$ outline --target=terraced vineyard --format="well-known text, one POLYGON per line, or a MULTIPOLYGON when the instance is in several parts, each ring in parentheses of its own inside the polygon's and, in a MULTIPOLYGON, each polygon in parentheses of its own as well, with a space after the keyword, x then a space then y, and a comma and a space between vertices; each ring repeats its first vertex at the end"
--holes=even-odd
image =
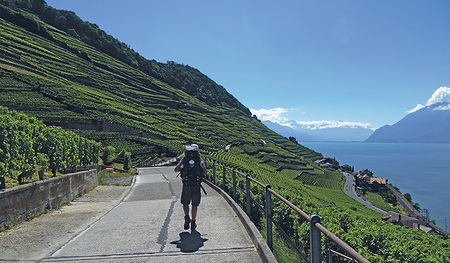
MULTIPOLYGON (((121 42, 108 35, 97 26, 80 20, 73 12, 57 10, 45 5, 43 1, 12 1, 0 0, 0 105, 40 119, 46 124, 60 126, 79 135, 116 148, 117 154, 123 150, 131 152, 134 165, 145 165, 175 157, 182 153, 185 144, 192 142, 199 144, 206 160, 231 167, 250 175, 273 188, 307 213, 320 215, 325 226, 371 261, 376 262, 450 262, 450 241, 445 238, 389 224, 380 220, 381 215, 369 210, 344 194, 342 188, 344 178, 340 174, 322 170, 314 161, 322 156, 271 131, 258 120, 250 115, 250 111, 222 87, 195 68, 174 63, 167 64, 145 59, 121 42)), ((301 247, 308 247, 308 225, 280 204, 276 203, 274 216, 285 225, 301 247)), ((262 195, 257 189, 252 189, 256 199, 262 195)), ((337 249, 334 245, 325 242, 323 247, 337 249)))

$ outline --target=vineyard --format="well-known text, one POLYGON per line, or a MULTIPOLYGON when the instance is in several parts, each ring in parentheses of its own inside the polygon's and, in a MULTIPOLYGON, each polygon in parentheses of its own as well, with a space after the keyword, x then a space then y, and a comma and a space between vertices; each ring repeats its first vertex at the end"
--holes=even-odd
MULTIPOLYGON (((29 117, 22 113, 14 111, 10 111, 0 106, 0 178, 9 178, 17 181, 21 185, 39 171, 44 176, 50 169, 55 177, 58 171, 83 165, 97 164, 99 161, 99 157, 101 149, 101 144, 91 140, 87 140, 70 131, 63 130, 59 127, 47 127, 40 121, 33 117, 29 117)), ((5 188, 5 182, 2 182, 1 187, 5 188)))
MULTIPOLYGON (((253 168, 249 175, 261 182, 270 184, 273 189, 309 215, 320 215, 324 226, 371 262, 447 262, 450 258, 450 240, 445 236, 429 234, 418 230, 391 224, 380 219, 381 215, 369 209, 347 196, 343 191, 343 179, 340 174, 326 171, 322 174, 309 174, 305 171, 299 176, 297 171, 285 170, 278 172, 272 167, 263 164, 253 163, 253 168)), ((276 198, 273 207, 273 218, 305 253, 309 253, 309 223, 276 198)), ((222 186, 223 182, 223 165, 233 168, 237 171, 245 170, 247 161, 222 154, 208 155, 208 161, 216 163, 215 170, 216 174, 215 181, 217 185, 222 186)), ((290 247, 275 229, 274 254, 280 262, 286 262, 299 261, 292 249, 287 256, 285 247, 290 247)), ((265 233, 265 222, 263 212, 252 203, 252 220, 263 233, 265 233)), ((337 245, 329 241, 326 237, 322 237, 322 248, 324 260, 328 260, 328 249, 332 249, 341 253, 346 254, 337 245)), ((251 186, 252 198, 264 205, 264 188, 251 186)), ((226 185, 225 189, 232 195, 232 170, 225 169, 226 185)), ((237 201, 245 212, 245 193, 237 191, 237 201)), ((245 189, 245 178, 237 175, 237 184, 241 189, 245 189)), ((335 258, 333 262, 346 262, 335 258)))
MULTIPOLYGON (((319 215, 326 227, 372 262, 450 262, 450 241, 444 237, 398 226, 380 220, 381 215, 354 201, 343 192, 344 177, 338 173, 323 170, 314 161, 323 157, 319 154, 271 131, 256 118, 251 116, 250 111, 222 87, 193 67, 175 63, 163 63, 145 59, 126 45, 103 31, 96 25, 83 21, 72 12, 54 9, 41 1, 15 0, 0 0, 0 107, 1 114, 0 147, 0 178, 23 180, 40 170, 47 171, 45 176, 53 176, 54 172, 82 164, 97 163, 102 147, 111 153, 105 160, 129 152, 134 166, 149 165, 181 155, 185 145, 192 142, 197 143, 205 160, 230 167, 251 176, 274 189, 307 213, 319 215), (68 127, 64 130, 53 126, 68 127)), ((274 217, 284 225, 300 247, 308 247, 308 225, 281 204, 274 203, 274 217)), ((253 197, 261 202, 264 194, 252 186, 253 197)), ((323 242, 325 248, 338 249, 329 243, 323 242)), ((282 261, 292 261, 281 255, 276 255, 282 261)), ((232 172, 227 170, 226 175, 229 181, 232 172)), ((240 177, 239 187, 246 182, 240 177)), ((257 226, 263 230, 264 221, 257 226)), ((219 175, 216 183, 223 183, 219 175)), ((217 174, 223 173, 218 165, 217 174)), ((279 246, 285 246, 280 238, 279 246)))

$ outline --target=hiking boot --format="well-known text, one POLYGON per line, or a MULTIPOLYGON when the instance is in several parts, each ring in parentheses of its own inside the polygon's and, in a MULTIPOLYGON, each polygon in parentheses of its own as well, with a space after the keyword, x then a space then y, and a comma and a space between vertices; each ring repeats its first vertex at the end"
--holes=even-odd
POLYGON ((191 220, 191 230, 195 230, 196 229, 196 225, 195 221, 197 220, 191 220))
POLYGON ((187 230, 189 229, 189 225, 191 221, 189 215, 186 215, 185 218, 184 229, 187 230))

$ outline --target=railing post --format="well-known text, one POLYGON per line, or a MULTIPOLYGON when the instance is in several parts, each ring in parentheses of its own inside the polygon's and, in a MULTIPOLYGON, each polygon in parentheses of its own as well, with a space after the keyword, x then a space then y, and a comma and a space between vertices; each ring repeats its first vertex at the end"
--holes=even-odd
POLYGON ((213 176, 212 180, 214 185, 216 184, 216 179, 215 181, 216 175, 216 170, 215 163, 213 163, 213 176))
POLYGON ((226 169, 224 165, 223 167, 223 177, 222 188, 225 192, 226 191, 226 187, 225 189, 226 183, 225 185, 226 181, 225 177, 226 175, 226 169))
POLYGON ((333 263, 333 254, 330 248, 329 250, 329 263, 333 263))
POLYGON ((269 190, 271 187, 270 185, 266 185, 266 212, 267 232, 267 243, 270 249, 273 251, 273 247, 272 228, 272 205, 271 194, 269 190))
POLYGON ((236 203, 236 172, 234 168, 233 171, 233 199, 236 203))
POLYGON ((247 214, 251 219, 251 193, 250 184, 250 180, 248 175, 246 175, 246 209, 247 214))
POLYGON ((316 215, 312 215, 310 218, 310 246, 311 244, 310 253, 310 262, 313 263, 320 263, 322 262, 321 251, 321 232, 315 225, 316 223, 320 223, 320 217, 316 215))

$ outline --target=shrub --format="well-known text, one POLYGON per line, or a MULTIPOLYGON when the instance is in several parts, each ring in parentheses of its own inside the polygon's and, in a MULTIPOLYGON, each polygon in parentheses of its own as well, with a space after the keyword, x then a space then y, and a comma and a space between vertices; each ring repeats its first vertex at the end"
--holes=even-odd
POLYGON ((130 169, 132 164, 131 159, 131 153, 129 152, 125 152, 124 155, 124 164, 123 168, 124 170, 128 170, 130 169))
POLYGON ((102 159, 104 164, 110 164, 114 161, 115 157, 115 148, 112 146, 108 146, 103 149, 103 154, 102 159))

